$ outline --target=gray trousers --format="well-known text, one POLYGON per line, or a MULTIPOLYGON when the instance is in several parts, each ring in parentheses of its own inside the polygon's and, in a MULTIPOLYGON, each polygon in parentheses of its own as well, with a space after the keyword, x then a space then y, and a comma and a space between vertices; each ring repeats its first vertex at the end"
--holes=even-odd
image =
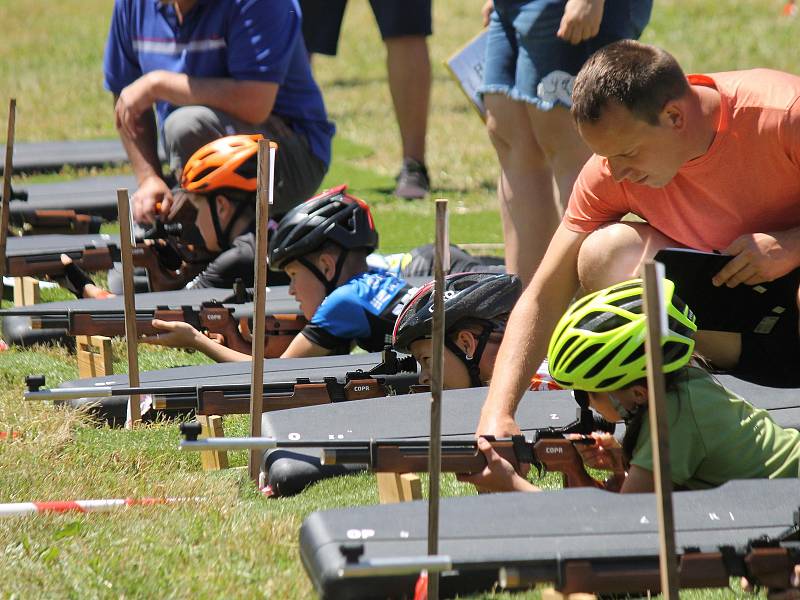
POLYGON ((211 141, 228 135, 261 133, 268 139, 278 144, 275 171, 274 204, 271 208, 270 217, 280 217, 294 207, 314 195, 321 183, 326 171, 325 163, 313 154, 304 135, 295 133, 278 115, 272 114, 264 123, 253 125, 239 120, 226 113, 204 106, 183 106, 170 113, 164 124, 164 141, 171 168, 179 181, 183 166, 195 151, 211 141))

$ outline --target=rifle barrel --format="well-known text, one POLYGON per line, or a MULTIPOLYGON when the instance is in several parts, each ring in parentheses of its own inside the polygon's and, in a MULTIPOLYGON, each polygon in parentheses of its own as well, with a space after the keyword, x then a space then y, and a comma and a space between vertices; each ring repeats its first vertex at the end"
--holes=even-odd
POLYGON ((71 400, 85 398, 103 398, 115 396, 145 395, 178 394, 196 394, 197 386, 144 387, 137 387, 115 388, 107 386, 97 386, 99 387, 63 388, 24 392, 24 400, 71 400))
POLYGON ((366 559, 353 563, 347 563, 338 570, 339 577, 346 578, 396 576, 419 574, 423 569, 430 573, 448 571, 452 569, 452 559, 445 555, 423 556, 394 557, 366 559))

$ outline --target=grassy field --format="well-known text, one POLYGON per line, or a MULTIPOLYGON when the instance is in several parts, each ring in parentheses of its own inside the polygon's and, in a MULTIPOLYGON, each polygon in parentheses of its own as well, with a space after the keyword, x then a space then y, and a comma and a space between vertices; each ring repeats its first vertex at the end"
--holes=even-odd
MULTIPOLYGON (((317 509, 377 502, 374 480, 369 474, 322 482, 294 499, 266 500, 235 470, 208 475, 200 471, 198 456, 176 453, 177 433, 173 424, 156 424, 130 432, 96 428, 76 413, 21 401, 24 375, 44 372, 51 385, 77 376, 74 357, 58 348, 0 352, 0 430, 12 428, 23 433, 23 439, 0 443, 0 502, 136 496, 203 496, 205 502, 172 507, 139 508, 111 515, 43 516, 0 520, 0 598, 73 598, 232 597, 307 598, 313 593, 297 556, 297 530, 304 516, 317 509)), ((111 98, 102 88, 101 59, 111 6, 110 0, 3 0, 0 4, 0 93, 18 97, 17 140, 112 138, 111 98)), ((373 203, 384 252, 429 242, 433 233, 431 203, 405 203, 390 197, 400 152, 385 79, 381 45, 366 1, 354 0, 348 8, 339 57, 316 59, 315 70, 338 130, 333 165, 325 184, 348 182, 354 191, 373 203)), ((482 126, 440 64, 442 60, 479 30, 479 2, 436 0, 434 37, 429 41, 435 68, 429 140, 429 164, 436 195, 452 199, 451 238, 456 242, 500 242, 500 228, 493 197, 496 161, 482 126)), ((644 40, 671 50, 689 71, 712 71, 764 66, 798 72, 800 52, 796 43, 800 21, 779 17, 783 0, 658 0, 644 40)), ((202 355, 144 347, 139 354, 142 369, 204 363, 202 355)), ((449 496, 473 491, 446 476, 443 491, 449 496)), ((243 435, 247 427, 243 418, 226 418, 226 432, 243 435)), ((686 594, 701 598, 731 597, 735 592, 721 590, 686 594)), ((115 343, 115 370, 125 372, 123 346, 115 343)), ((86 174, 67 169, 59 178, 86 174)))

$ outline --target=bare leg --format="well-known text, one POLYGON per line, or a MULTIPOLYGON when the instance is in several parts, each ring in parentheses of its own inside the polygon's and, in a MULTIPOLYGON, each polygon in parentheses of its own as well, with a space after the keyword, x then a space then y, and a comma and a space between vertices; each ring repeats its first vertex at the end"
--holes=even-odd
POLYGON ((578 272, 581 285, 585 291, 591 292, 637 276, 643 262, 654 257, 659 250, 668 247, 679 247, 683 246, 645 223, 629 222, 607 224, 589 235, 582 245, 578 259, 578 272))
POLYGON ((420 163, 425 163, 425 143, 431 83, 431 69, 426 38, 421 35, 386 38, 388 79, 402 142, 403 157, 413 158, 420 163))
POLYGON ((487 129, 500 163, 501 172, 498 184, 498 197, 503 225, 505 245, 505 256, 507 272, 519 274, 525 285, 531 280, 558 224, 560 218, 554 196, 553 173, 544 154, 533 135, 527 115, 526 105, 499 94, 487 94, 484 99, 487 110, 487 129))
MULTIPOLYGON (((643 262, 653 258, 659 250, 668 247, 679 247, 683 246, 645 223, 622 222, 610 224, 599 229, 587 237, 581 248, 578 260, 578 269, 581 285, 586 292, 595 291, 625 280, 638 276, 643 262)), ((741 335, 737 333, 712 331, 698 331, 695 336, 696 344, 696 352, 716 368, 722 370, 732 370, 738 363, 741 351, 741 335)))
POLYGON ((580 137, 568 109, 562 106, 558 106, 548 111, 542 111, 532 105, 527 105, 528 114, 535 137, 546 157, 554 176, 559 196, 559 203, 562 213, 568 202, 575 181, 583 166, 592 154, 580 137))

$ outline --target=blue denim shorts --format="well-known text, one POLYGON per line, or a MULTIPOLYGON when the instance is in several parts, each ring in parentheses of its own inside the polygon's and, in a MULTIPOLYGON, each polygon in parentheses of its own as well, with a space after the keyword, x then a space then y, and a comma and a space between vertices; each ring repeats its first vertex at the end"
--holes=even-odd
POLYGON ((493 93, 504 94, 513 99, 533 104, 543 110, 549 110, 559 104, 569 108, 575 75, 590 55, 598 49, 617 40, 638 38, 649 19, 653 0, 608 0, 605 4, 604 15, 598 35, 577 45, 573 45, 556 37, 567 0, 495 0, 488 31, 483 85, 480 94, 493 93))

